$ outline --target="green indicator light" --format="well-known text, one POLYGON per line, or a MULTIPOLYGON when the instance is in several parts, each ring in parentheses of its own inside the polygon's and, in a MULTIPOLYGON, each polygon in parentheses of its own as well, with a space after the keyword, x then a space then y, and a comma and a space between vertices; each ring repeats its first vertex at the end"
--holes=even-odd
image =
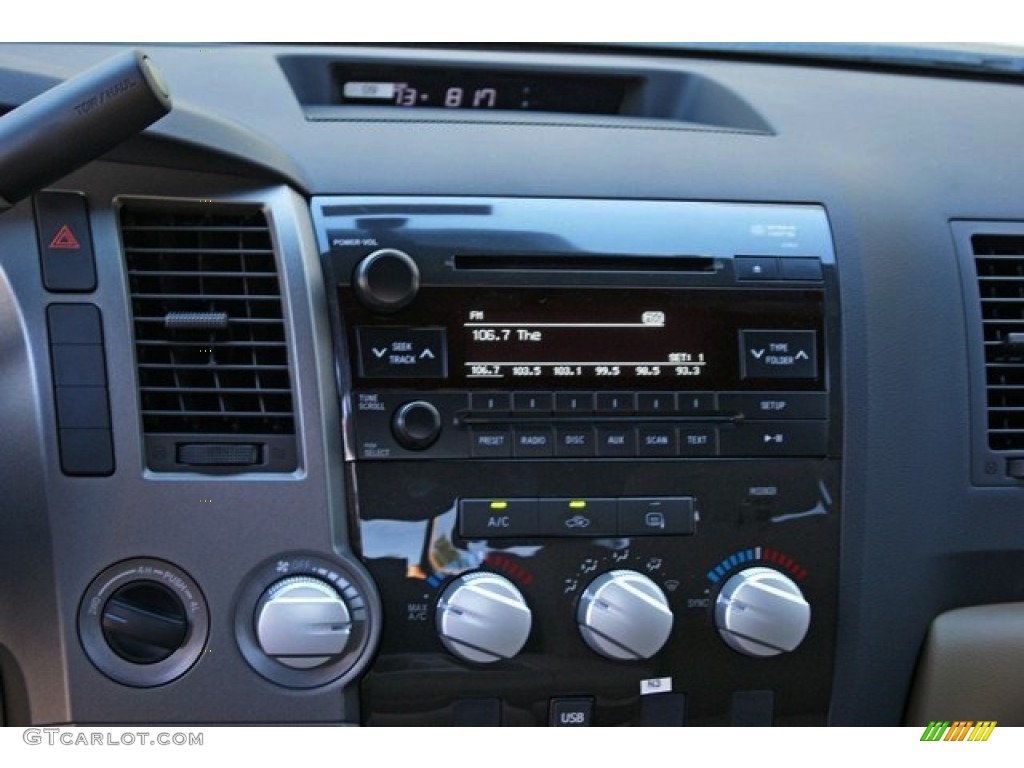
POLYGON ((569 507, 572 509, 583 509, 587 506, 587 502, 584 500, 573 500, 569 502, 569 507))
POLYGON ((508 506, 508 501, 491 501, 489 506, 493 510, 505 510, 508 506))

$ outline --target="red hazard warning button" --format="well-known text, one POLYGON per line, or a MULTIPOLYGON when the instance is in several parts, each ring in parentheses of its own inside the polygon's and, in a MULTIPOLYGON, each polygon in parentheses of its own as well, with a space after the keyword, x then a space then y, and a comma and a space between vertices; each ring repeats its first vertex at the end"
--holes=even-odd
POLYGON ((69 226, 65 223, 60 229, 50 243, 49 248, 57 250, 79 250, 81 245, 69 226))
POLYGON ((90 227, 85 197, 78 193, 44 191, 36 194, 34 198, 37 235, 40 250, 43 282, 47 290, 54 292, 92 292, 96 286, 96 277, 90 227))

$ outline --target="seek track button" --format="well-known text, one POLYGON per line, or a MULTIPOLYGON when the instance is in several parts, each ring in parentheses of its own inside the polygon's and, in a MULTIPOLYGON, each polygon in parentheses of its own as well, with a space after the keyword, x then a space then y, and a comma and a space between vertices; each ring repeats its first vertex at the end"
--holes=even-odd
POLYGON ((370 378, 409 378, 440 379, 446 376, 446 333, 444 328, 380 327, 363 326, 356 328, 361 377, 370 378))

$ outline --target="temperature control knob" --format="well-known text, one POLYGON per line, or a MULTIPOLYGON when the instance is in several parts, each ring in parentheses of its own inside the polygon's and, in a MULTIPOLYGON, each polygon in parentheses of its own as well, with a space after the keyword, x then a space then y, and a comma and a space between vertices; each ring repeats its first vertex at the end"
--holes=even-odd
POLYGON ((727 580, 715 603, 715 621, 722 639, 732 648, 749 656, 766 657, 792 651, 803 641, 809 626, 811 610, 800 589, 791 579, 776 570, 765 567, 754 567, 740 571, 727 580))
POLYGON ((348 644, 352 624, 349 610, 344 600, 330 584, 311 576, 297 576, 278 581, 266 590, 257 605, 255 621, 256 636, 264 653, 283 665, 296 669, 307 669, 325 664, 342 654, 348 644))
POLYGON ((463 660, 480 663, 490 663, 515 656, 527 641, 532 626, 532 614, 521 592, 507 578, 487 572, 477 572, 460 576, 448 585, 441 597, 436 610, 436 625, 441 641, 449 651, 463 660))
POLYGON ((590 584, 581 596, 577 611, 577 620, 582 637, 592 650, 610 659, 630 661, 650 658, 662 648, 668 639, 672 629, 674 618, 664 593, 653 581, 643 574, 628 570, 616 570, 601 575, 590 584))

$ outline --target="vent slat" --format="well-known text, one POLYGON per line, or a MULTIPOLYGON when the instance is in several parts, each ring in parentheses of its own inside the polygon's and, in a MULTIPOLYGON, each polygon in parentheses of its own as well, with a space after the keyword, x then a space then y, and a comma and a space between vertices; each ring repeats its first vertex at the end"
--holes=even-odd
POLYGON ((979 291, 983 333, 987 392, 988 436, 989 447, 994 450, 1024 450, 1024 358, 1024 354, 1018 353, 1016 346, 1004 343, 1009 334, 1019 333, 1024 324, 1024 237, 1005 235, 976 235, 971 239, 979 291))
POLYGON ((157 268, 151 269, 135 269, 126 271, 129 277, 170 277, 237 278, 241 277, 250 279, 261 278, 277 279, 276 272, 237 271, 217 270, 161 270, 157 268))
POLYGON ((146 435, 195 435, 197 439, 245 435, 294 435, 294 408, 280 286, 274 248, 264 212, 258 208, 208 205, 201 207, 128 204, 121 209, 121 226, 126 272, 131 296, 143 427, 146 435), (197 322, 183 321, 194 316, 197 322))
MULTIPOLYGON (((137 339, 136 346, 177 347, 194 347, 199 344, 205 347, 218 348, 286 348, 285 342, 265 341, 235 341, 217 342, 197 341, 185 339, 179 340, 159 340, 137 339)), ((211 333, 203 330, 203 334, 211 333)))
MULTIPOLYGON (((122 233, 162 233, 171 232, 179 235, 183 233, 219 233, 225 231, 222 226, 198 226, 181 224, 155 225, 142 225, 125 223, 122 219, 122 233)), ((234 232, 242 232, 261 233, 266 232, 266 227, 261 225, 248 226, 236 225, 231 228, 234 232)))
MULTIPOLYGON (((212 415, 216 415, 220 411, 214 410, 165 410, 149 409, 143 408, 142 412, 144 416, 169 416, 167 415, 190 417, 208 417, 212 415)), ((229 411, 231 417, 258 418, 276 417, 283 418, 291 416, 291 410, 281 411, 271 411, 229 411)))
MULTIPOLYGON (((171 387, 141 386, 140 389, 145 392, 162 393, 178 393, 185 394, 217 392, 227 394, 240 393, 251 394, 253 389, 242 387, 197 387, 193 386, 171 387)), ((277 394, 290 394, 290 388, 274 388, 264 387, 260 390, 262 395, 277 394)))
MULTIPOLYGON (((143 370, 208 370, 215 366, 213 364, 187 364, 185 363, 177 364, 138 363, 138 369, 143 370)), ((239 365, 217 364, 216 369, 222 371, 288 371, 288 365, 239 365)))
POLYGON ((280 302, 280 297, 276 295, 247 294, 243 295, 188 293, 179 294, 169 293, 164 294, 140 293, 133 293, 132 298, 136 300, 158 300, 163 302, 176 301, 190 301, 194 300, 209 301, 239 301, 250 302, 255 301, 280 302))

